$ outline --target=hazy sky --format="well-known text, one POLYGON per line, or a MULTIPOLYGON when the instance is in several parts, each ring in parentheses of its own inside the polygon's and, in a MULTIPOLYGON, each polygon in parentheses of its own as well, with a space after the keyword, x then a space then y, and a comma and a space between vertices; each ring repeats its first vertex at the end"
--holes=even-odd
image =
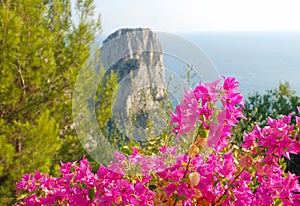
POLYGON ((148 27, 155 31, 176 32, 201 31, 206 30, 296 30, 300 30, 300 11, 299 13, 300 4, 300 0, 95 0, 97 6, 97 10, 102 16, 103 33, 110 33, 119 28, 128 27, 148 27))

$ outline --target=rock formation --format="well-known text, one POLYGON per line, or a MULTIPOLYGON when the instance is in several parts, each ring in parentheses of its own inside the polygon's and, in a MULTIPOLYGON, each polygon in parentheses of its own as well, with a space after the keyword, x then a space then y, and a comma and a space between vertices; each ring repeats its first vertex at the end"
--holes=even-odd
POLYGON ((113 113, 128 117, 132 115, 146 114, 159 107, 159 102, 164 99, 166 95, 165 90, 165 73, 163 61, 163 56, 161 46, 159 41, 156 37, 155 33, 148 29, 137 28, 139 29, 121 29, 108 36, 101 49, 101 64, 106 70, 106 76, 112 71, 117 74, 119 86, 116 99, 116 103, 113 107, 113 113))

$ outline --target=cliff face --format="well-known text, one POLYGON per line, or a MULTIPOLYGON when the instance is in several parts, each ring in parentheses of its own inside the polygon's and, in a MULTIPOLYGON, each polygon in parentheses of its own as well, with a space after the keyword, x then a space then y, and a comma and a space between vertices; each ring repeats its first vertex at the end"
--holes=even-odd
POLYGON ((146 114, 154 110, 158 107, 160 101, 164 99, 166 95, 164 87, 165 87, 165 74, 162 51, 160 43, 153 32, 149 29, 121 29, 108 36, 101 49, 101 63, 106 70, 107 75, 113 70, 118 76, 119 87, 117 93, 116 102, 113 108, 114 114, 121 115, 123 119, 132 115, 137 116, 141 114, 146 114))

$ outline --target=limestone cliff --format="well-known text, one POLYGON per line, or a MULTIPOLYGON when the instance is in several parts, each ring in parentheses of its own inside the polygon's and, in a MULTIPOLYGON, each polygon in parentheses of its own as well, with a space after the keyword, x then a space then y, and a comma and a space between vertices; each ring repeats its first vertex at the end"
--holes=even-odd
POLYGON ((119 85, 116 102, 113 108, 114 114, 120 114, 128 117, 133 114, 137 115, 141 113, 146 113, 158 107, 159 101, 165 98, 166 94, 164 89, 165 85, 165 73, 161 45, 154 32, 149 29, 137 28, 139 29, 121 29, 108 36, 101 49, 101 63, 106 70, 106 75, 113 71, 117 74, 119 85))

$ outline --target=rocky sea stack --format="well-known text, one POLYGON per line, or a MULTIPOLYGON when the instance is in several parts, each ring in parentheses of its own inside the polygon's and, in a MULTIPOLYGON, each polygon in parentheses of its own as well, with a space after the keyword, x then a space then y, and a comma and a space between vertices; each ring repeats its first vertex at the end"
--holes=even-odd
POLYGON ((103 45, 101 49, 101 63, 106 71, 105 75, 109 75, 112 71, 118 76, 118 90, 116 94, 114 106, 112 106, 113 112, 113 119, 119 130, 126 135, 141 140, 140 136, 145 136, 144 129, 146 129, 149 121, 153 121, 158 125, 162 125, 165 119, 158 116, 163 113, 162 104, 166 100, 165 78, 165 72, 161 45, 154 32, 149 29, 139 28, 136 29, 120 29, 110 35, 103 41, 103 45), (135 128, 132 134, 128 134, 124 125, 129 123, 131 128, 135 128))
MULTIPOLYGON (((118 77, 118 81, 119 85, 115 104, 113 107, 114 114, 118 114, 124 117, 128 117, 133 115, 137 117, 141 114, 146 114, 156 109, 162 100, 166 97, 165 86, 165 72, 161 45, 154 32, 153 33, 150 29, 139 28, 135 29, 121 29, 108 36, 104 41, 101 50, 101 65, 105 68, 107 76, 112 70, 118 77)), ((145 121, 141 119, 140 122, 145 121)))

